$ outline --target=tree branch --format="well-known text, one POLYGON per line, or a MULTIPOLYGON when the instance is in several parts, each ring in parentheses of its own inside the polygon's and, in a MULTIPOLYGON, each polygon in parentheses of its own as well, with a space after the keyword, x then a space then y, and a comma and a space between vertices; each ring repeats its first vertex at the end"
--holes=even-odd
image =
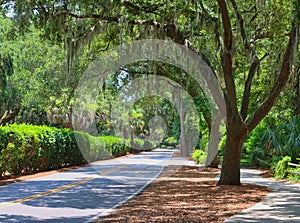
POLYGON ((277 81, 273 87, 268 97, 264 102, 254 113, 246 122, 246 126, 248 130, 248 132, 252 131, 258 124, 267 114, 271 109, 275 103, 278 96, 285 86, 288 80, 290 74, 291 64, 291 58, 293 54, 293 52, 296 36, 297 30, 296 26, 293 26, 291 31, 290 34, 289 41, 287 45, 286 49, 277 81))
POLYGON ((247 116, 251 93, 251 87, 253 78, 261 61, 267 57, 271 53, 265 53, 265 55, 260 59, 256 58, 251 65, 249 71, 247 79, 245 83, 245 87, 244 90, 242 103, 241 110, 241 116, 243 120, 245 120, 247 116))
POLYGON ((151 13, 158 14, 156 13, 154 12, 157 11, 161 5, 157 5, 157 4, 146 7, 147 6, 141 7, 136 5, 128 1, 124 1, 123 4, 127 8, 132 10, 134 14, 139 14, 141 12, 151 13))
POLYGON ((38 3, 42 10, 46 17, 47 16, 49 15, 49 14, 45 7, 43 6, 42 2, 39 1, 38 3))
POLYGON ((222 65, 224 78, 226 87, 225 98, 227 110, 227 113, 228 117, 232 117, 235 118, 239 116, 239 113, 237 107, 236 95, 236 91, 234 81, 232 75, 233 75, 232 60, 231 49, 232 51, 232 31, 230 19, 229 14, 227 7, 227 6, 224 0, 217 0, 220 10, 222 17, 222 21, 224 33, 224 41, 223 46, 221 52, 222 65))
POLYGON ((11 114, 10 112, 10 108, 8 104, 7 105, 5 113, 3 115, 0 120, 0 125, 4 125, 16 117, 19 112, 21 108, 21 106, 20 101, 17 105, 17 107, 11 114))
POLYGON ((224 45, 226 49, 224 50, 230 51, 232 47, 232 32, 230 19, 229 14, 227 7, 227 6, 224 0, 217 0, 220 10, 222 17, 223 26, 224 30, 224 45))
POLYGON ((242 16, 238 8, 238 6, 235 1, 236 0, 230 0, 232 4, 236 14, 237 18, 238 19, 240 28, 241 34, 245 48, 248 49, 250 48, 249 43, 247 39, 245 28, 244 21, 242 16))
POLYGON ((211 16, 210 14, 204 6, 202 1, 199 1, 200 6, 203 12, 203 15, 206 15, 206 17, 211 19, 213 21, 217 23, 218 22, 218 18, 211 16))
POLYGON ((265 39, 273 37, 273 34, 266 32, 268 33, 259 34, 255 33, 254 38, 254 40, 258 40, 265 39))
POLYGON ((102 14, 78 14, 68 11, 60 11, 60 12, 53 14, 51 14, 52 18, 54 18, 66 15, 74 18, 81 19, 96 19, 105 20, 111 22, 118 22, 119 20, 119 18, 106 16, 102 14))

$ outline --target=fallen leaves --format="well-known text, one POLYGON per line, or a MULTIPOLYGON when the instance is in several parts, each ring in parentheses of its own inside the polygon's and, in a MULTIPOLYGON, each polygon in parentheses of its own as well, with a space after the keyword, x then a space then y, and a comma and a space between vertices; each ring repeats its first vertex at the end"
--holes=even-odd
POLYGON ((231 216, 241 211, 254 205, 262 199, 270 191, 267 187, 245 184, 241 186, 216 186, 217 181, 215 177, 221 170, 211 168, 201 169, 197 167, 184 166, 180 169, 174 166, 170 166, 165 169, 159 178, 152 183, 140 194, 118 208, 108 216, 103 219, 99 219, 97 222, 181 222, 222 222, 231 216))

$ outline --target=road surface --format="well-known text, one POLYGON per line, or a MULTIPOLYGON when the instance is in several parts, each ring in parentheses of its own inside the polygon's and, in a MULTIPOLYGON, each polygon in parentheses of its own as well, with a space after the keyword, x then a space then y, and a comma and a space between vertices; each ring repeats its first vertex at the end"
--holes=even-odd
MULTIPOLYGON (((3 186, 0 187, 0 222, 73 222, 90 222, 94 219, 107 214, 115 207, 125 202, 138 193, 160 174, 164 167, 172 162, 172 156, 175 150, 165 150, 160 149, 150 152, 145 152, 140 154, 122 158, 97 162, 89 166, 74 170, 59 173, 3 186)), ((183 162, 178 160, 173 160, 173 164, 178 164, 183 162)))

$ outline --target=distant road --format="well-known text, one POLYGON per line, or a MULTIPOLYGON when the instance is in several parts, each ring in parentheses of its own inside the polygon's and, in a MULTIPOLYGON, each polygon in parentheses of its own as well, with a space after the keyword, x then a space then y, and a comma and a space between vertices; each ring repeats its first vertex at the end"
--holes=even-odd
MULTIPOLYGON (((97 162, 89 166, 74 170, 59 173, 11 184, 0 187, 0 222, 73 222, 89 222, 109 212, 115 207, 126 201, 140 191, 159 175, 163 168, 170 163, 174 150, 169 150, 157 149, 157 150, 127 157, 104 161, 97 162)), ((183 162, 176 159, 175 162, 183 162)))

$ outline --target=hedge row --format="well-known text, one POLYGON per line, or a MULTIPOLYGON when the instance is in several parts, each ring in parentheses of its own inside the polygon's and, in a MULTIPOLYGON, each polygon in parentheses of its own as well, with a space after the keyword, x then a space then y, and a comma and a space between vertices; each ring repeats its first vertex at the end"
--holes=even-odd
MULTIPOLYGON (((57 169, 63 167, 86 164, 88 162, 124 155, 130 150, 130 141, 110 136, 94 137, 86 133, 77 132, 67 129, 61 129, 44 126, 35 126, 23 124, 20 125, 14 124, 0 128, 0 177, 6 172, 16 175, 23 173, 33 173, 48 170, 57 169)), ((153 144, 149 142, 145 143, 141 140, 135 140, 135 144, 139 146, 139 148, 144 148, 148 144, 152 145, 148 147, 154 148, 153 144)))

